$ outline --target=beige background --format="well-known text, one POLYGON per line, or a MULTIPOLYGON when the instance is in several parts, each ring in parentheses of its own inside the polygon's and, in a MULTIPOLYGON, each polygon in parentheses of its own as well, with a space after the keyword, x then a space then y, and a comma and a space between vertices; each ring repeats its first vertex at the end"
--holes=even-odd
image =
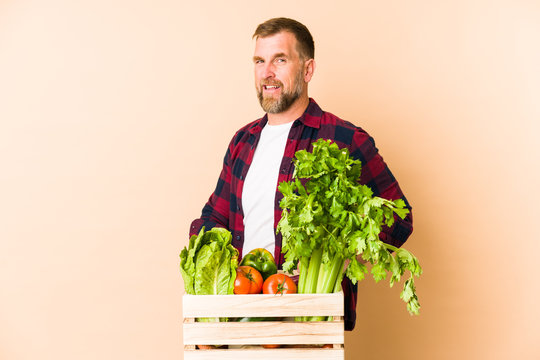
POLYGON ((370 131, 414 208, 415 231, 405 246, 420 258, 425 272, 416 285, 422 306, 420 317, 409 317, 398 295, 400 289, 368 280, 361 284, 357 329, 346 336, 347 359, 540 359, 538 258, 539 154, 537 141, 540 115, 540 3, 536 1, 359 1, 343 2, 313 1, 256 3, 249 1, 209 2, 101 0, 85 1, 54 0, 46 1, 2 0, 0 10, 0 359, 181 359, 180 301, 183 289, 178 267, 180 249, 186 244, 189 221, 198 216, 217 179, 226 145, 236 129, 262 115, 253 91, 251 35, 257 24, 273 16, 289 16, 304 22, 315 35, 317 68, 309 93, 324 108, 370 131))

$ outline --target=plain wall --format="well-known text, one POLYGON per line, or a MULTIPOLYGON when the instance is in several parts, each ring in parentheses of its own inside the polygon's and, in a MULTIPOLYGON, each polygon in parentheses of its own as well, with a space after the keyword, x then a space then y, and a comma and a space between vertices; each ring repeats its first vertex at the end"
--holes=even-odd
POLYGON ((538 276, 539 152, 537 140, 540 116, 540 3, 536 1, 364 1, 256 3, 248 1, 211 2, 98 0, 90 1, 3 1, 0 9, 0 359, 182 359, 181 300, 183 285, 178 268, 180 251, 187 243, 188 227, 214 188, 227 144, 237 128, 263 115, 254 93, 251 36, 258 23, 275 16, 293 17, 308 25, 315 39, 317 68, 309 92, 323 108, 369 131, 413 206, 415 232, 404 246, 418 256, 425 272, 416 284, 422 308, 420 317, 410 317, 399 297, 400 287, 366 280, 360 285, 357 329, 346 335, 346 359, 540 359, 538 298, 540 291, 538 276))

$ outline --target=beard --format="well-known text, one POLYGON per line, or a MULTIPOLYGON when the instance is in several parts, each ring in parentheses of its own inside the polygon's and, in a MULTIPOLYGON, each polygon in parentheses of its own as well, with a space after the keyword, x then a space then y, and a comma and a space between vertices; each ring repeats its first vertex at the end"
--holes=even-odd
POLYGON ((283 112, 289 109, 294 102, 299 98, 303 90, 303 78, 302 71, 299 71, 294 80, 293 87, 289 90, 285 90, 283 83, 278 80, 274 80, 262 81, 259 87, 257 87, 257 95, 261 106, 265 112, 275 114, 283 112), (262 89, 264 85, 277 86, 282 90, 280 96, 276 99, 271 96, 264 98, 262 89))

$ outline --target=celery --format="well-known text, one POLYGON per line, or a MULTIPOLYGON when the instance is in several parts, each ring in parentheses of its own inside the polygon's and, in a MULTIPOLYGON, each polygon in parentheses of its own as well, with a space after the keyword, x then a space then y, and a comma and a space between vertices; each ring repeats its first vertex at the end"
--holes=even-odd
MULTIPOLYGON (((279 183, 278 189, 283 195, 280 205, 283 210, 277 229, 283 235, 283 246, 282 250, 285 254, 284 270, 291 271, 300 266, 298 289, 298 293, 330 293, 340 291, 343 276, 349 277, 353 283, 362 280, 367 272, 367 268, 360 259, 372 265, 371 272, 376 281, 384 279, 387 272, 391 272, 390 286, 400 280, 405 271, 410 271, 410 278, 405 282, 401 297, 407 304, 407 308, 411 314, 418 314, 420 306, 416 295, 413 277, 421 274, 422 270, 416 258, 407 250, 383 243, 378 237, 383 225, 390 226, 394 223, 394 214, 402 218, 409 212, 403 200, 392 201, 375 196, 369 187, 359 184, 361 169, 360 161, 350 158, 348 149, 341 149, 334 143, 320 138, 314 145, 311 153, 304 150, 296 152, 294 161, 295 171, 292 181, 279 183), (344 269, 345 260, 349 265, 344 269)), ((308 320, 323 320, 323 317, 313 317, 308 320)))

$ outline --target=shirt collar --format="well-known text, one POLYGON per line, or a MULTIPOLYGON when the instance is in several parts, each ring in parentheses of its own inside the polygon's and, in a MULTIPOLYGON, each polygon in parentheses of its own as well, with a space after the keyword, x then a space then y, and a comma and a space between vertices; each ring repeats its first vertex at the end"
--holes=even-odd
MULTIPOLYGON (((321 118, 323 114, 322 110, 314 100, 310 97, 308 106, 302 115, 295 121, 299 121, 305 126, 307 126, 318 129, 320 126, 321 118)), ((252 134, 259 133, 266 124, 268 120, 268 114, 266 114, 259 120, 254 122, 252 126, 250 127, 249 132, 252 134)))

